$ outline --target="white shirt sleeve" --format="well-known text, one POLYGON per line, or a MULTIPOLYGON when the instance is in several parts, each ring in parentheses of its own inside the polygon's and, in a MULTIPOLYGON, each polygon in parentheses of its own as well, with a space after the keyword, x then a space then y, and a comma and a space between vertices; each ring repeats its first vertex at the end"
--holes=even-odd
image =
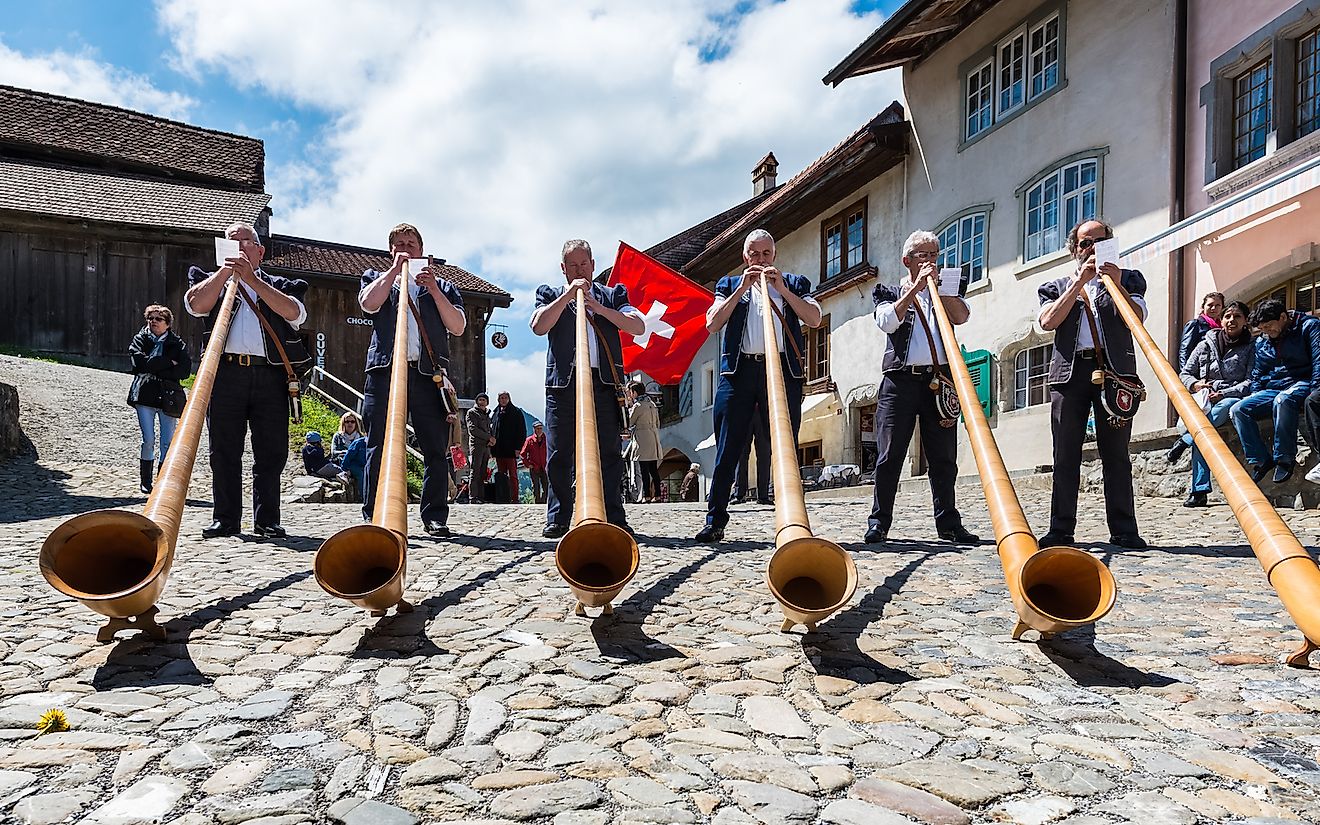
POLYGON ((706 313, 706 322, 708 327, 714 316, 730 299, 729 297, 721 297, 717 296, 711 306, 706 313))
POLYGON ((187 292, 185 292, 184 305, 185 309, 188 313, 190 315, 194 317, 202 318, 206 317, 209 313, 196 312, 192 306, 191 301, 188 297, 187 292))
POLYGON ((903 319, 899 318, 895 310, 896 302, 882 302, 874 309, 873 316, 877 326, 887 334, 894 334, 902 324, 903 319))
POLYGON ((371 285, 370 283, 359 292, 358 300, 359 306, 363 312, 369 315, 374 315, 379 311, 379 307, 375 311, 367 309, 363 303, 366 291, 376 282, 374 280, 371 285))
POLYGON ((289 322, 292 328, 296 331, 307 319, 307 311, 305 306, 302 301, 292 296, 287 296, 298 306, 299 310, 298 316, 294 320, 289 322))
POLYGON ((1133 303, 1138 309, 1143 321, 1148 317, 1148 308, 1144 296, 1134 295, 1130 295, 1133 303))

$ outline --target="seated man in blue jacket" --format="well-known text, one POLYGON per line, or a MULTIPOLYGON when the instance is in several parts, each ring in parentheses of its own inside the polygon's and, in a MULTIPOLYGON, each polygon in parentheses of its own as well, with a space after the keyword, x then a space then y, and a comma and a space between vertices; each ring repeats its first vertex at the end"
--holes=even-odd
POLYGON ((1273 470, 1272 482, 1281 484, 1293 475, 1296 459, 1298 422, 1305 400, 1313 387, 1320 387, 1320 320, 1303 313, 1288 310, 1279 299, 1265 299, 1252 311, 1251 324, 1263 333, 1255 341, 1256 355, 1250 378, 1250 394, 1234 405, 1230 414, 1243 446, 1254 480, 1258 482, 1273 470), (1262 440, 1257 420, 1272 416, 1274 428, 1272 456, 1262 440))

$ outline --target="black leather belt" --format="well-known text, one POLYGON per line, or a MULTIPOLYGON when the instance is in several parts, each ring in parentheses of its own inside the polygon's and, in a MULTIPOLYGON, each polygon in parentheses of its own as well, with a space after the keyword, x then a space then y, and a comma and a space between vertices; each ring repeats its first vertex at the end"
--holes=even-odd
POLYGON ((930 374, 935 368, 931 365, 910 365, 901 368, 901 371, 919 375, 923 375, 930 374))
POLYGON ((1097 359, 1097 350, 1093 348, 1088 348, 1086 349, 1081 349, 1076 351, 1076 357, 1084 359, 1093 360, 1097 359))
POLYGON ((754 361, 763 362, 766 358, 764 353, 741 353, 740 358, 754 361))
POLYGON ((239 366, 266 366, 270 364, 267 358, 263 356, 234 353, 225 353, 222 360, 227 363, 236 364, 239 366))

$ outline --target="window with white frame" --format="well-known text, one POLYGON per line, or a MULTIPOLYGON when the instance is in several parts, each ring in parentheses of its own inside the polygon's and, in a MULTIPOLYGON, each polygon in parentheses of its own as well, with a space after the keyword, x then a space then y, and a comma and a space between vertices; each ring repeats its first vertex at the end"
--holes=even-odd
POLYGON ((1049 403, 1048 367, 1052 356, 1052 345, 1048 344, 1020 351, 1015 358, 1014 383, 1014 410, 1049 403))
POLYGON ((702 370, 701 392, 702 406, 703 410, 712 408, 714 404, 716 389, 716 374, 714 362, 712 361, 703 365, 702 370))
POLYGON ((1273 127, 1271 99, 1272 95, 1272 61, 1268 58, 1248 69, 1234 80, 1233 121, 1233 168, 1239 168, 1265 155, 1267 138, 1273 127))
POLYGON ((1099 162, 1097 158, 1087 158, 1067 164, 1046 174, 1028 188, 1025 194, 1024 247, 1024 261, 1029 261, 1064 248, 1066 231, 1082 220, 1094 218, 1097 214, 1099 162))
POLYGON ((864 199, 821 223, 822 242, 821 271, 821 282, 823 283, 852 270, 866 261, 866 200, 864 199))
POLYGON ((964 78, 964 140, 969 140, 985 132, 997 123, 1014 116, 1051 91, 1059 87, 1063 77, 1063 30, 1062 3, 1049 3, 962 67, 964 78))
POLYGON ((987 213, 979 212, 955 219, 939 232, 941 250, 939 264, 940 268, 970 266, 969 283, 975 284, 985 276, 985 248, 987 213))

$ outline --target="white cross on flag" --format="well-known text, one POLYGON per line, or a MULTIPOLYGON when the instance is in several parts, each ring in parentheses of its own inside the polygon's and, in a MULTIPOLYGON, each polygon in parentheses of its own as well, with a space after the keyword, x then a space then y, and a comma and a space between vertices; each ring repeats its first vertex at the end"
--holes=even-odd
POLYGON ((646 326, 644 332, 636 337, 621 333, 624 368, 627 372, 642 371, 661 384, 678 384, 708 335, 705 326, 705 314, 714 301, 713 294, 670 268, 622 242, 608 281, 610 286, 622 284, 627 288, 630 304, 643 313, 646 326))

